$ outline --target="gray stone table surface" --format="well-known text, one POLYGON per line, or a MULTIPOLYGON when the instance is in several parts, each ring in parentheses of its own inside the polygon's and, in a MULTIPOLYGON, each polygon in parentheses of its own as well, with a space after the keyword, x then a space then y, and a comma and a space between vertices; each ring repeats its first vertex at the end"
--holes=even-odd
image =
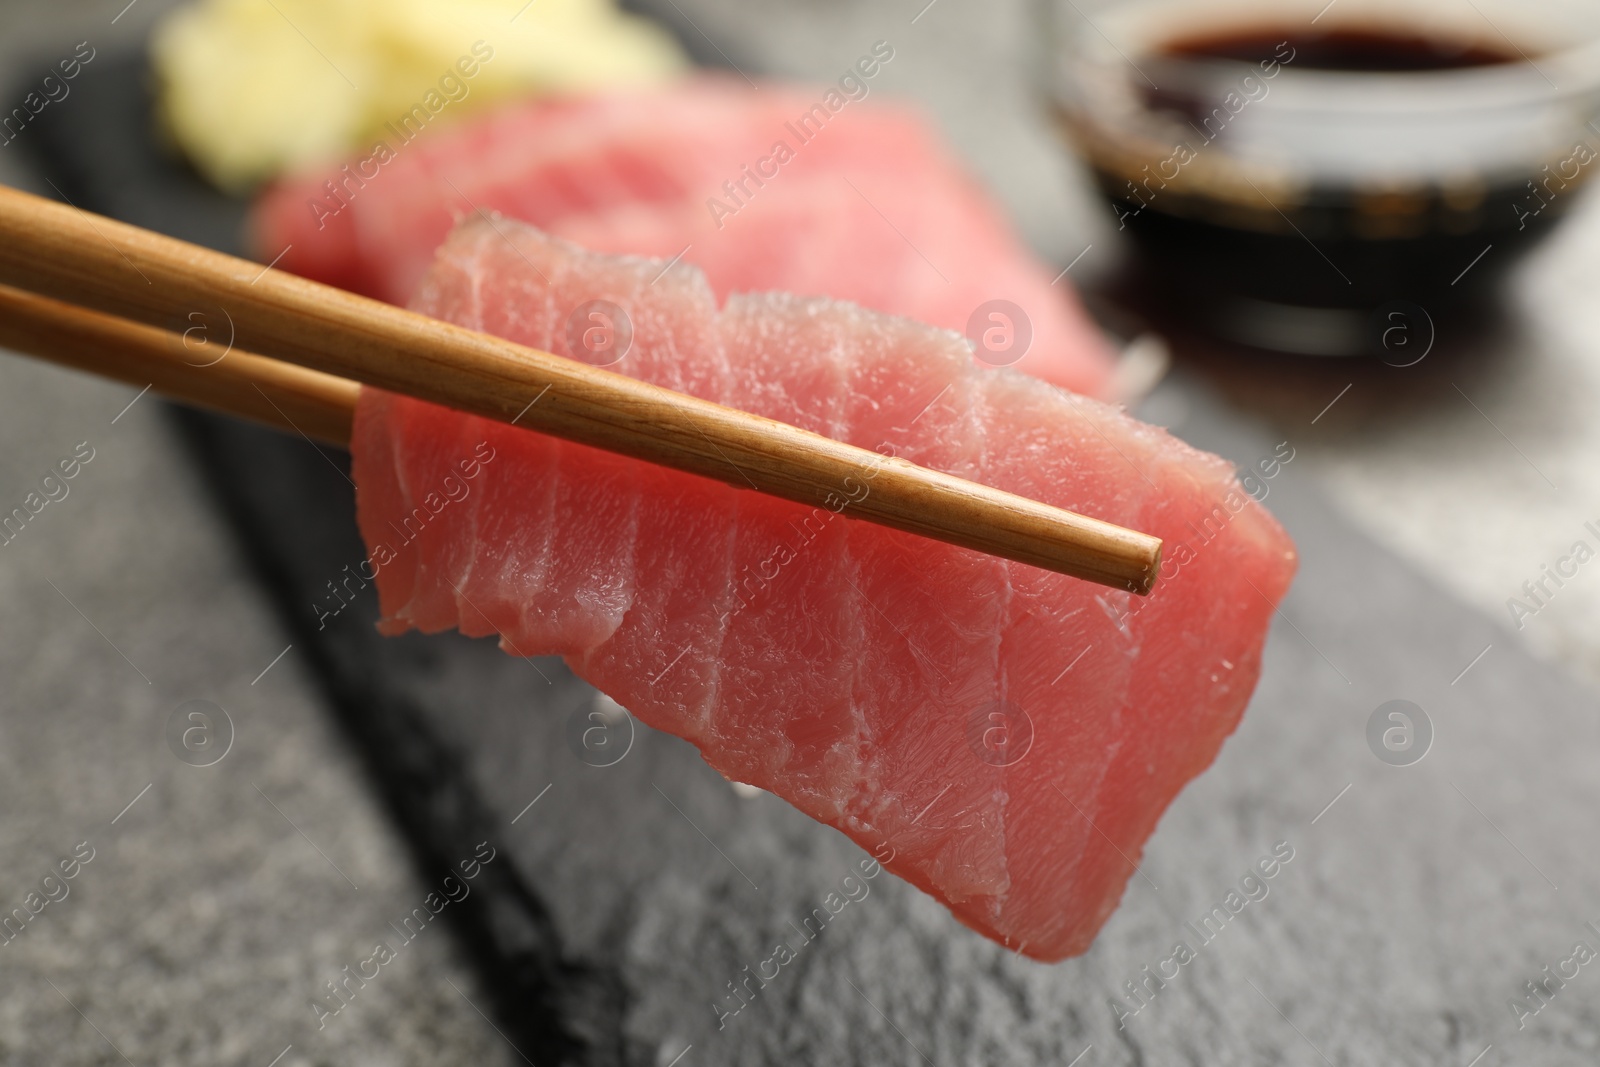
MULTIPOLYGON (((155 405, 127 389, 8 358, 0 371, 0 487, 18 503, 57 461, 78 451, 93 457, 21 534, 0 549, 0 812, 0 891, 9 915, 82 842, 94 857, 24 929, 0 946, 0 1063, 198 1062, 267 1064, 289 1043, 280 1035, 315 1019, 307 1005, 365 946, 359 935, 410 911, 425 895, 320 706, 286 642, 155 405), (181 763, 167 744, 168 717, 190 699, 215 702, 232 717, 232 748, 212 767, 181 763)), ((466 1054, 494 1063, 507 1054, 467 999, 481 996, 441 930, 362 993, 361 1010, 336 1020, 282 1063, 429 1063, 466 1054)))
MULTIPOLYGON (((419 1065, 445 1062, 522 1063, 477 1010, 485 995, 443 929, 422 937, 360 996, 359 1007, 317 1031, 309 1001, 370 951, 368 936, 421 903, 426 892, 304 673, 275 620, 162 413, 134 390, 7 356, 0 360, 0 498, 16 507, 55 463, 85 442, 95 456, 19 537, 0 553, 0 894, 8 914, 83 842, 94 856, 22 932, 0 948, 0 1064, 271 1064, 419 1065), (193 699, 226 707, 234 728, 233 746, 215 766, 193 767, 175 758, 165 736, 173 709, 193 699)), ((62 5, 44 0, 5 0, 0 5, 0 83, 6 91, 82 39, 108 50, 136 45, 171 2, 62 5)), ((12 146, 0 151, 0 182, 51 194, 12 146)))

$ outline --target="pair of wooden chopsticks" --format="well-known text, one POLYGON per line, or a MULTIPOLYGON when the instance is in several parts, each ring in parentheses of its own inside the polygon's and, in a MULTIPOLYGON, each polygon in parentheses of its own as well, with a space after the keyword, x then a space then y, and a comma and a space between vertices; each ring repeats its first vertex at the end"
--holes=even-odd
MULTIPOLYGON (((793 427, 460 327, 0 186, 0 346, 154 389, 189 402, 348 445, 358 382, 815 507, 864 468, 882 465, 879 455, 793 427), (184 337, 192 320, 207 332, 184 337)), ((1159 539, 896 459, 879 469, 868 495, 845 511, 856 518, 1141 594, 1154 586, 1161 548, 1159 539)))

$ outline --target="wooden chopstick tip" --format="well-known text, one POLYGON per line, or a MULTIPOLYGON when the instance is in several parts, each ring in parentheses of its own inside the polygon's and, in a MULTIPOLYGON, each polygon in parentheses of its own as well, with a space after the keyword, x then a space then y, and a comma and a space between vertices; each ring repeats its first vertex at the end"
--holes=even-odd
POLYGON ((1157 538, 1154 542, 1149 562, 1141 576, 1129 583, 1128 590, 1137 596, 1150 596, 1155 590, 1159 578, 1159 574, 1165 544, 1157 538))

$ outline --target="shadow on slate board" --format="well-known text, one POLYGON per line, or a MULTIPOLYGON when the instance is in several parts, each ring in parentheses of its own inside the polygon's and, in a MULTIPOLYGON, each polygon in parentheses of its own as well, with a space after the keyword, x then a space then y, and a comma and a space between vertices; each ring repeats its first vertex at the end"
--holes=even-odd
MULTIPOLYGON (((1026 961, 958 926, 938 904, 892 878, 877 878, 813 940, 798 927, 866 854, 771 796, 739 797, 684 743, 641 727, 618 763, 592 767, 571 743, 595 697, 555 660, 521 661, 456 635, 378 639, 370 589, 319 631, 314 606, 362 553, 340 455, 320 455, 303 440, 191 413, 177 423, 329 696, 329 707, 361 753, 424 878, 455 858, 463 842, 492 837, 511 857, 465 908, 452 910, 456 931, 495 997, 496 1023, 534 1063, 667 1065, 692 1045, 680 1067, 809 1063, 1061 1065, 1268 1063, 1468 1063, 1489 1045, 1525 1064, 1568 1063, 1585 1017, 1515 1029, 1504 1000, 1578 934, 1582 901, 1600 898, 1600 856, 1569 846, 1600 808, 1600 780, 1587 765, 1598 734, 1593 698, 1517 650, 1514 639, 1456 604, 1334 515, 1290 465, 1273 485, 1271 505, 1302 547, 1302 572, 1271 635, 1261 686, 1238 734, 1165 816, 1119 909, 1087 956, 1052 967, 1026 961), (1204 914, 1280 839, 1296 849, 1266 897, 1240 915, 1123 1027, 1110 1006, 1204 914), (1396 696, 1420 701, 1435 717, 1435 750, 1413 768, 1385 766, 1367 749, 1366 726, 1374 707, 1396 696), (766 981, 752 977, 782 941, 794 957, 766 981), (1554 897, 1544 866, 1568 892, 1554 897)), ((75 105, 36 130, 52 179, 81 205, 227 249, 234 247, 239 210, 150 149, 138 61, 105 57, 75 90, 75 105)), ((1164 386, 1188 408, 1184 436, 1245 464, 1274 452, 1274 438, 1240 422, 1189 384, 1164 386)), ((931 808, 929 821, 960 817, 931 808)))

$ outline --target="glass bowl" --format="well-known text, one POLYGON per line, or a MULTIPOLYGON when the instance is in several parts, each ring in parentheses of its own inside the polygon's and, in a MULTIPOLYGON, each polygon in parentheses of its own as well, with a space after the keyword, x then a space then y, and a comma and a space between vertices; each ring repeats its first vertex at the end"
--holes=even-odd
POLYGON ((1136 257, 1138 275, 1151 292, 1209 332, 1253 346, 1308 355, 1351 355, 1367 352, 1390 307, 1427 307, 1436 315, 1477 300, 1520 255, 1571 211, 1600 162, 1600 7, 1413 0, 1136 0, 1120 3, 1043 0, 1043 89, 1065 138, 1087 161, 1136 257))

